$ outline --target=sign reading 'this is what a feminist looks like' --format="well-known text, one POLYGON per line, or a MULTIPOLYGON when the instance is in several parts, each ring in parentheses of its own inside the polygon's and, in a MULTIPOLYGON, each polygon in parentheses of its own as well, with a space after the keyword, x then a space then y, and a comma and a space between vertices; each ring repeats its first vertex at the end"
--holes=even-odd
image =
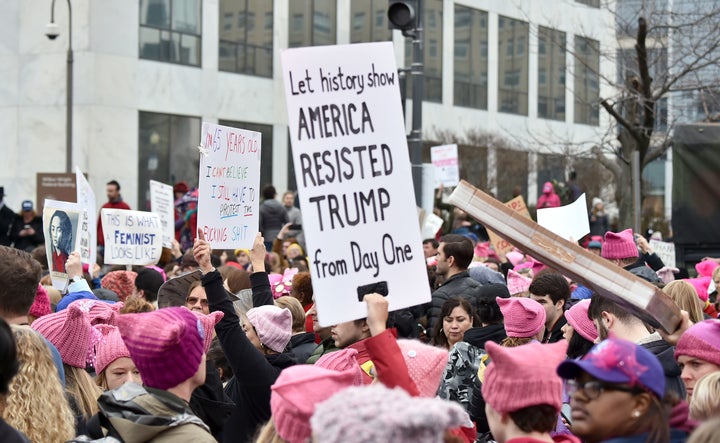
POLYGON ((419 228, 395 60, 392 42, 290 49, 281 53, 294 165, 319 321, 323 326, 365 317, 367 313, 361 297, 367 292, 386 293, 392 311, 430 300, 419 228))

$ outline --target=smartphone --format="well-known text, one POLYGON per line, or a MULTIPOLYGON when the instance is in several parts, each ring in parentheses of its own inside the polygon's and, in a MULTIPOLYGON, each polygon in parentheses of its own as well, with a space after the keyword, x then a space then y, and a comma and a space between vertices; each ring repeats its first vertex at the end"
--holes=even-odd
POLYGON ((302 225, 300 224, 293 224, 289 226, 289 230, 302 230, 302 225))
POLYGON ((568 424, 568 425, 572 425, 571 414, 571 405, 568 403, 563 403, 561 410, 561 414, 564 419, 568 424))

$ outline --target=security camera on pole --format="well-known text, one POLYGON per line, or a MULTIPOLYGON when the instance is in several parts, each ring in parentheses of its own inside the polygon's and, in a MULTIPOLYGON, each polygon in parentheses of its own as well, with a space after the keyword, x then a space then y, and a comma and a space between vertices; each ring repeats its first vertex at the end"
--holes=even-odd
POLYGON ((413 183, 415 188, 416 204, 421 207, 422 197, 422 104, 424 90, 424 65, 422 11, 422 0, 390 0, 388 10, 389 28, 401 30, 404 37, 412 37, 413 57, 410 71, 412 80, 412 128, 408 140, 412 170, 413 183))

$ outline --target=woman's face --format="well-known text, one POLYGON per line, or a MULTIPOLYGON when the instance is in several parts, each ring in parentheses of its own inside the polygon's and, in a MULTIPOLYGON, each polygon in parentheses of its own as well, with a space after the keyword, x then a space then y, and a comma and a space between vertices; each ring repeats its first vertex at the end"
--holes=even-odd
POLYGON ((205 315, 209 315, 209 307, 206 293, 205 288, 201 286, 197 286, 191 291, 186 300, 186 307, 193 311, 199 312, 205 315))
POLYGON ((142 385, 142 380, 139 372, 135 365, 129 357, 121 357, 109 364, 105 369, 105 376, 108 390, 112 390, 118 388, 127 382, 134 382, 142 385))
POLYGON ((678 364, 681 369, 681 377, 686 389, 688 401, 691 399, 694 387, 698 380, 704 376, 713 372, 720 371, 720 367, 712 363, 685 355, 680 355, 678 358, 678 364))
POLYGON ((462 340, 465 332, 472 327, 472 319, 468 313, 460 306, 457 306, 451 311, 449 315, 445 316, 443 320, 443 331, 451 347, 456 343, 462 340))
POLYGON ((53 248, 58 249, 60 248, 60 244, 62 240, 63 233, 61 225, 60 217, 56 216, 51 219, 50 227, 50 231, 52 242, 53 248))
MULTIPOLYGON (((572 432, 588 443, 593 443, 603 441, 613 437, 626 436, 637 419, 633 415, 637 409, 634 393, 604 388, 595 399, 587 393, 592 389, 579 389, 570 396, 572 427, 572 432)), ((583 373, 575 381, 581 385, 598 380, 586 373, 583 373)))
POLYGON ((570 341, 574 333, 574 329, 572 325, 570 323, 566 323, 561 329, 563 333, 563 338, 568 342, 570 341))
POLYGON ((254 345, 257 350, 263 351, 263 347, 258 336, 254 327, 246 318, 242 325, 243 330, 245 333, 249 341, 254 345))

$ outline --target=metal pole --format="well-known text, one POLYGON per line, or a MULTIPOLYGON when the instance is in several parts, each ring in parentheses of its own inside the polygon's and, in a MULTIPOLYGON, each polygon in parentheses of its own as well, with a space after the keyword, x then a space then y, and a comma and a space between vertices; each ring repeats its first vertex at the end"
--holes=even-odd
POLYGON ((632 168, 633 211, 633 230, 636 234, 641 232, 641 186, 640 165, 640 158, 639 151, 635 150, 632 154, 631 164, 632 168))
POLYGON ((412 168, 413 183, 415 188, 416 204, 421 207, 422 201, 422 104, 424 92, 424 76, 423 27, 423 0, 418 0, 418 10, 417 27, 415 30, 412 43, 413 47, 413 60, 411 69, 413 110, 412 111, 412 129, 407 141, 410 148, 410 157, 412 168))
MULTIPOLYGON (((66 173, 72 173, 73 154, 72 149, 73 123, 73 63, 74 61, 72 45, 72 10, 71 1, 67 0, 68 10, 68 47, 66 65, 66 169, 66 173)), ((51 7, 51 23, 54 23, 54 12, 55 0, 52 0, 51 7)))

